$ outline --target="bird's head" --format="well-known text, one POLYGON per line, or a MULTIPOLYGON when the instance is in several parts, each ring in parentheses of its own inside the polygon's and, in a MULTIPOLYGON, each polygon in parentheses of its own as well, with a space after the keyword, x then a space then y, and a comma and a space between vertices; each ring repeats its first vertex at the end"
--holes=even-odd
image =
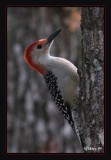
POLYGON ((47 38, 36 41, 30 44, 25 51, 24 56, 25 60, 29 65, 31 68, 41 73, 42 74, 46 73, 45 72, 45 68, 43 63, 41 63, 41 59, 45 57, 49 54, 51 46, 55 37, 61 32, 61 29, 58 30, 47 38))

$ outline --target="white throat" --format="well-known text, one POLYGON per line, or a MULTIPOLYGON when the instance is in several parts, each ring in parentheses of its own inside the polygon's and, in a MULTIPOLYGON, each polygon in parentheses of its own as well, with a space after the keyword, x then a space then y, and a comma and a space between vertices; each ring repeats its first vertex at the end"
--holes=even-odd
POLYGON ((41 55, 38 59, 39 64, 43 65, 47 65, 51 58, 51 57, 49 53, 44 53, 46 54, 41 55))

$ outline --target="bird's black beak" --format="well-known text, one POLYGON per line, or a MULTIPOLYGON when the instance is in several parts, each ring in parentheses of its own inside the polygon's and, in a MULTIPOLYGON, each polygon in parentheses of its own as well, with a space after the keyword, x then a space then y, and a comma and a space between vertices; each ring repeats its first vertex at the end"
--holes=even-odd
POLYGON ((51 35, 47 38, 46 45, 48 44, 49 46, 50 44, 53 40, 61 31, 61 29, 58 30, 51 35))

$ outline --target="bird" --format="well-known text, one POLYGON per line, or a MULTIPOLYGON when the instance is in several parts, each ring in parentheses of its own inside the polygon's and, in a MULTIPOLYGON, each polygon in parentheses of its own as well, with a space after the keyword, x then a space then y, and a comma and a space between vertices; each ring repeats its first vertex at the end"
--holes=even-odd
POLYGON ((25 50, 24 54, 24 58, 26 62, 29 66, 30 67, 37 72, 43 75, 43 77, 47 85, 49 91, 52 97, 60 111, 69 124, 72 128, 74 132, 77 136, 79 140, 80 144, 81 143, 79 129, 80 124, 78 122, 78 115, 77 111, 78 107, 76 105, 77 99, 78 101, 79 80, 79 76, 77 71, 77 67, 72 63, 66 59, 59 57, 51 56, 51 48, 54 41, 57 36, 58 36, 62 29, 60 29, 58 30, 52 34, 47 38, 42 39, 35 41, 28 46, 25 50), (74 112, 75 110, 74 119, 71 112, 73 107, 74 112))

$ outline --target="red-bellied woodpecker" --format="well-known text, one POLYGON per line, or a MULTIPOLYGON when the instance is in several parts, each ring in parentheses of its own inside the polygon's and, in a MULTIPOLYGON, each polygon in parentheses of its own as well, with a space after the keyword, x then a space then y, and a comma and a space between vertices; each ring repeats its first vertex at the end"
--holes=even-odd
POLYGON ((25 52, 24 57, 26 61, 29 65, 31 68, 40 73, 43 75, 49 90, 49 91, 57 105, 59 109, 74 131, 74 133, 76 129, 76 134, 78 135, 78 117, 76 114, 76 109, 75 105, 78 98, 78 91, 79 77, 77 72, 77 68, 70 62, 67 60, 63 58, 58 57, 54 57, 50 55, 50 50, 54 39, 61 31, 61 29, 60 29, 53 34, 47 38, 36 41, 29 45, 25 52), (74 108, 75 112, 74 119, 73 121, 71 110, 71 108, 74 108))

